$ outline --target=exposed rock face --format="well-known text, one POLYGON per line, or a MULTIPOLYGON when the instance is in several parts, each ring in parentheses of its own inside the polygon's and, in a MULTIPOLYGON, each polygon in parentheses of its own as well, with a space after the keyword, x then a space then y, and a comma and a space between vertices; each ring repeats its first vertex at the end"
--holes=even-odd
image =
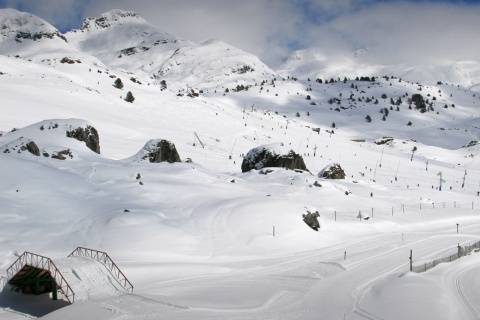
POLYGON ((34 141, 31 141, 26 144, 26 146, 27 150, 31 153, 36 156, 40 156, 40 151, 38 147, 35 143, 34 141))
POLYGON ((171 163, 178 162, 182 162, 175 146, 172 142, 163 139, 161 140, 152 140, 148 145, 147 143, 148 148, 147 152, 142 159, 146 159, 148 158, 151 163, 167 162, 171 163))
POLYGON ((320 224, 318 220, 318 217, 320 217, 320 213, 319 215, 318 211, 313 212, 307 211, 307 214, 303 214, 302 216, 305 223, 314 230, 316 231, 320 228, 320 224))
POLYGON ((81 127, 66 132, 67 137, 76 139, 80 141, 85 142, 87 147, 98 154, 100 154, 100 150, 99 137, 97 130, 93 127, 88 125, 85 128, 81 127))
POLYGON ((281 167, 289 169, 294 169, 307 170, 302 156, 294 152, 295 151, 283 148, 283 144, 275 144, 271 145, 262 146, 250 150, 244 158, 241 166, 242 172, 247 172, 253 169, 259 170, 265 167, 281 167))
POLYGON ((345 179, 345 173, 344 171, 339 164, 336 163, 328 167, 319 174, 320 177, 327 179, 345 179))

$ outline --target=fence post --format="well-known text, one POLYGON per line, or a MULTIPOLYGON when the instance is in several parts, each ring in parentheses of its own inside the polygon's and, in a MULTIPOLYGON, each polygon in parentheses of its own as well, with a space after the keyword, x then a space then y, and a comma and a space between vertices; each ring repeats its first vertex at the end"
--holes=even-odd
POLYGON ((345 250, 344 255, 344 260, 346 260, 346 256, 347 252, 345 250))
POLYGON ((337 220, 336 217, 337 217, 336 213, 336 209, 335 212, 335 222, 337 220))
POLYGON ((458 251, 458 253, 457 254, 459 259, 461 256, 461 248, 459 244, 459 242, 457 247, 458 251))
POLYGON ((275 237, 275 226, 273 226, 273 237, 275 237))
POLYGON ((422 210, 422 206, 420 202, 420 210, 422 210))
POLYGON ((412 254, 412 250, 410 250, 410 258, 409 256, 410 262, 410 272, 412 272, 413 268, 413 261, 412 254))

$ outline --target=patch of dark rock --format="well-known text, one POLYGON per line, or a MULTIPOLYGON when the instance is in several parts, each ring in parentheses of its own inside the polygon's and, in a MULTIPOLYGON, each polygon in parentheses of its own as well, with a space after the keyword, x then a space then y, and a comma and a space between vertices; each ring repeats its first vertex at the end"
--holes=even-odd
POLYGON ((100 154, 100 150, 99 137, 97 130, 93 127, 88 125, 84 128, 80 127, 75 129, 71 131, 66 131, 66 136, 70 138, 73 138, 80 141, 85 142, 87 147, 98 154, 100 154))
POLYGON ((303 214, 302 217, 303 217, 303 221, 311 228, 317 232, 320 227, 320 223, 318 220, 318 219, 320 216, 319 211, 311 212, 307 210, 307 214, 303 214))

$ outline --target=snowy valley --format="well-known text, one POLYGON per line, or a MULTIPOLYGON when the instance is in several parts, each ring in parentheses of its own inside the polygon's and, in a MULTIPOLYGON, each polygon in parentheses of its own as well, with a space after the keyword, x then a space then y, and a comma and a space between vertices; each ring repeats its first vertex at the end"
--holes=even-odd
POLYGON ((65 299, 51 300, 48 293, 38 296, 20 294, 4 281, 0 298, 0 319, 253 319, 480 319, 480 304, 478 266, 480 255, 474 250, 458 260, 443 263, 423 273, 409 272, 411 250, 413 266, 418 268, 480 241, 480 138, 480 84, 479 62, 457 62, 423 68, 399 65, 383 67, 352 59, 337 66, 323 63, 320 53, 296 52, 276 72, 257 57, 216 39, 197 43, 159 31, 136 13, 114 10, 99 17, 87 18, 81 28, 62 34, 42 18, 6 8, 0 11, 0 195, 0 267, 0 275, 7 279, 6 269, 25 251, 51 257, 71 283, 77 299, 70 305, 65 299), (112 275, 84 259, 66 257, 78 246, 107 252, 134 285, 132 293, 117 285, 112 275), (270 167, 242 170, 242 162, 264 149, 301 156, 306 169, 270 167), (175 147, 180 161, 152 162, 152 153, 162 140, 175 147), (322 174, 336 163, 344 170, 345 179, 326 179, 322 174), (316 232, 304 222, 304 214, 318 211, 320 228, 316 232), (128 91, 135 100, 125 101, 128 91))

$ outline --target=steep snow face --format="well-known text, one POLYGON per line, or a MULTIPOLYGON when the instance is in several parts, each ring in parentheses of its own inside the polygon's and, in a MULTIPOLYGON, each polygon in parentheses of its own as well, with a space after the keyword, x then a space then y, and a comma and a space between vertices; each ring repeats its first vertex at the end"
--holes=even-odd
POLYGON ((150 24, 137 13, 118 10, 113 10, 96 17, 90 17, 85 19, 81 28, 67 33, 66 38, 81 50, 96 55, 102 55, 105 60, 111 55, 117 57, 122 54, 120 51, 125 50, 125 54, 137 47, 142 47, 147 50, 161 43, 169 43, 178 41, 175 37, 159 30, 150 24))
POLYGON ((171 56, 156 69, 154 76, 158 79, 167 78, 181 82, 184 81, 205 88, 210 88, 216 86, 220 83, 230 84, 237 83, 237 84, 244 83, 252 85, 265 79, 269 80, 275 77, 280 77, 277 73, 268 67, 255 56, 218 40, 209 40, 176 50, 171 56))
POLYGON ((85 31, 93 29, 101 29, 130 22, 148 24, 138 13, 132 12, 115 9, 103 14, 98 17, 90 17, 85 19, 79 31, 85 31))

